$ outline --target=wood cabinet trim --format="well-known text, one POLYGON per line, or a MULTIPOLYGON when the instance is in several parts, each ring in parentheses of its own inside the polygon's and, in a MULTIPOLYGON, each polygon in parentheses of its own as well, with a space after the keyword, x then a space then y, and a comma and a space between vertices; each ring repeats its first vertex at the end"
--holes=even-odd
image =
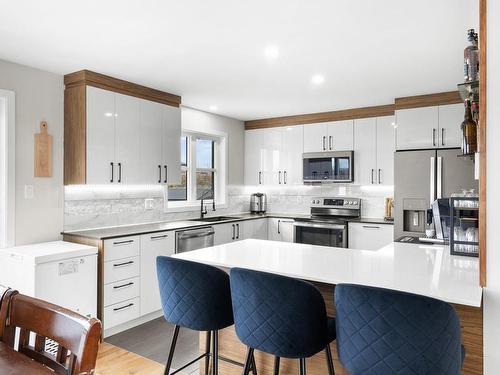
POLYGON ((458 91, 452 91, 448 92, 422 95, 405 97, 397 98, 395 100, 395 110, 408 109, 441 105, 446 105, 462 103, 463 102, 458 91))
POLYGON ((84 85, 66 88, 64 92, 64 185, 75 184, 86 184, 86 89, 84 85))
POLYGON ((350 120, 363 118, 378 117, 394 115, 394 107, 393 103, 388 105, 385 105, 352 109, 334 111, 318 113, 305 114, 255 120, 247 121, 245 123, 245 130, 274 127, 277 127, 299 125, 335 121, 350 120))
POLYGON ((487 171, 486 167, 487 161, 486 137, 487 121, 487 0, 479 0, 480 15, 479 46, 480 73, 479 96, 480 98, 478 135, 479 137, 479 194, 479 249, 480 285, 485 288, 487 281, 487 266, 486 262, 487 240, 486 236, 487 230, 486 201, 487 187, 487 171))
POLYGON ((81 70, 64 76, 64 82, 66 89, 81 86, 92 86, 103 89, 148 100, 176 107, 179 107, 181 103, 181 97, 173 94, 155 89, 130 82, 102 74, 87 70, 81 70))

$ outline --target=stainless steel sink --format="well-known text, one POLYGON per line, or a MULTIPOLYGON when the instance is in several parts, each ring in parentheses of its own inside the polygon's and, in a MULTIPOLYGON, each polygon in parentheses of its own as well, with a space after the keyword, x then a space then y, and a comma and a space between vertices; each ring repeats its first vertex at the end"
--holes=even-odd
POLYGON ((228 216, 219 216, 215 217, 206 217, 202 219, 201 218, 191 219, 191 221, 210 222, 222 222, 227 221, 240 219, 240 217, 228 216))

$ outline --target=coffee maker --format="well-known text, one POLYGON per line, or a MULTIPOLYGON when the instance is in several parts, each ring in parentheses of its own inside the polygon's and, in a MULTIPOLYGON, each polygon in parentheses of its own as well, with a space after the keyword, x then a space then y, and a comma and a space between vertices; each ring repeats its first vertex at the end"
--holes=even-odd
POLYGON ((262 214, 266 212, 267 208, 267 198, 266 194, 262 193, 252 193, 250 199, 250 211, 251 213, 262 214))

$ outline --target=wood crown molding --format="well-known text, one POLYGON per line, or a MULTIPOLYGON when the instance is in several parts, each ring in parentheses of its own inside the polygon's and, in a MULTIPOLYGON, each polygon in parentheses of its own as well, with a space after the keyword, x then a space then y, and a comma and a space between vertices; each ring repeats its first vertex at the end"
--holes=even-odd
POLYGON ((408 109, 441 105, 457 104, 463 102, 458 91, 451 91, 447 92, 432 94, 422 95, 406 97, 396 98, 395 101, 395 110, 408 109))
POLYGON ((181 103, 181 98, 180 96, 165 92, 112 77, 102 74, 87 70, 81 70, 64 76, 64 83, 66 88, 70 88, 85 85, 92 86, 103 89, 152 101, 172 106, 179 107, 181 103))
POLYGON ((394 104, 360 108, 318 113, 296 115, 255 120, 245 121, 245 130, 275 127, 288 126, 326 122, 358 119, 363 118, 378 117, 394 115, 395 110, 417 108, 422 107, 463 103, 458 91, 431 94, 415 96, 396 98, 394 104))
POLYGON ((245 123, 245 130, 274 127, 278 127, 334 121, 349 120, 363 118, 378 117, 394 115, 394 105, 390 104, 391 105, 385 105, 352 109, 342 110, 327 112, 296 115, 247 121, 245 123))

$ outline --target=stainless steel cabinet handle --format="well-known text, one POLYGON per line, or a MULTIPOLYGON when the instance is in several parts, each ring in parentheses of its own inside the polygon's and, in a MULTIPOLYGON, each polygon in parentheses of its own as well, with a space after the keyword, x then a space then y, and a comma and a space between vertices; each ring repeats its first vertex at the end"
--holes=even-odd
POLYGON ((164 181, 165 185, 168 181, 168 167, 166 164, 164 167, 165 171, 165 176, 164 181))
POLYGON ((118 311, 134 306, 134 304, 132 303, 129 304, 118 308, 114 308, 113 311, 118 311))
POLYGON ((232 240, 236 239, 235 238, 235 226, 236 225, 232 224, 232 240))
POLYGON ((118 183, 121 183, 122 175, 122 168, 121 163, 118 163, 118 183))
POLYGON ((436 139, 435 141, 436 135, 436 130, 437 129, 433 128, 432 133, 432 140, 433 146, 436 146, 436 139))
POLYGON ((164 234, 166 235, 151 236, 150 239, 152 240, 156 240, 163 239, 168 237, 168 235, 164 234))
POLYGON ((262 184, 262 173, 260 170, 258 173, 258 178, 259 184, 262 184))
POLYGON ((161 165, 158 165, 158 173, 159 171, 158 179, 158 183, 161 183, 162 178, 161 177, 162 172, 161 169, 161 165))
POLYGON ((371 184, 374 184, 374 169, 371 169, 371 184))
POLYGON ((279 171, 279 184, 281 184, 281 177, 282 173, 283 172, 279 171))
POLYGON ((323 150, 326 150, 326 136, 323 136, 323 150))
POLYGON ((333 145, 332 142, 332 136, 329 136, 329 150, 332 150, 333 145))
POLYGON ((239 239, 240 233, 240 229, 239 224, 236 224, 237 232, 236 239, 239 239))
POLYGON ((378 183, 381 184, 381 169, 378 169, 378 183))
POLYGON ((375 226, 363 225, 363 228, 370 229, 380 229, 380 228, 379 226, 375 226))
POLYGON ((280 224, 281 220, 278 220, 278 224, 277 229, 278 234, 280 234, 280 224))
POLYGON ((119 241, 113 242, 113 245, 120 245, 129 244, 134 242, 134 240, 125 240, 123 241, 119 241))
POLYGON ((445 146, 444 137, 444 133, 445 129, 443 127, 441 130, 441 145, 444 146, 445 146))
POLYGON ((126 287, 128 287, 134 285, 134 282, 129 282, 129 283, 121 285, 113 286, 113 289, 120 289, 126 287))
POLYGON ((112 162, 110 163, 111 169, 111 177, 110 182, 114 182, 114 163, 112 162))
POLYGON ((135 261, 129 261, 121 263, 113 264, 113 267, 119 267, 128 266, 135 263, 133 262, 135 261))
POLYGON ((287 184, 287 172, 286 171, 282 172, 284 173, 284 184, 287 184))

